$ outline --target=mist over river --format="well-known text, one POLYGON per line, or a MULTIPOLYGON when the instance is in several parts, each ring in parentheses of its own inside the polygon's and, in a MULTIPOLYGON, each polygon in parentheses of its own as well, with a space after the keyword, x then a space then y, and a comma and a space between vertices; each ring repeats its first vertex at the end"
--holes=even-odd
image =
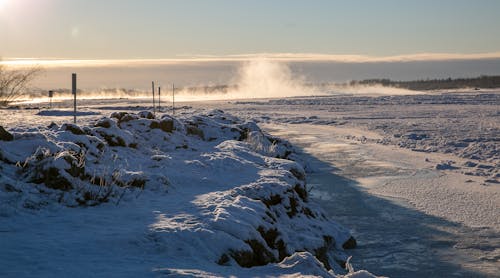
MULTIPOLYGON (((500 75, 500 59, 496 58, 486 59, 477 59, 426 61, 380 61, 358 62, 324 60, 306 61, 281 61, 253 58, 246 60, 219 60, 215 59, 203 60, 121 60, 117 61, 95 60, 78 63, 57 63, 48 65, 40 64, 44 69, 43 74, 33 82, 33 86, 43 89, 64 88, 69 87, 71 73, 77 72, 79 76, 79 88, 84 89, 115 88, 121 88, 145 90, 150 89, 152 80, 165 84, 170 84, 174 83, 178 86, 234 85, 241 76, 241 71, 250 64, 263 60, 276 64, 280 64, 280 70, 285 69, 285 73, 293 80, 304 83, 315 84, 377 78, 386 78, 394 80, 415 80, 422 79, 476 77, 483 75, 500 75)), ((253 68, 259 70, 258 66, 253 68)))

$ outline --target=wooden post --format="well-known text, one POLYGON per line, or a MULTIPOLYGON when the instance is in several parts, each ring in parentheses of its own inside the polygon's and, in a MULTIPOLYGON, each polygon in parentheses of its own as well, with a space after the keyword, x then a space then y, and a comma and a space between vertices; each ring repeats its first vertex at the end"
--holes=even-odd
POLYGON ((48 92, 49 100, 49 106, 51 110, 52 108, 52 102, 53 94, 53 90, 49 90, 48 92))
POLYGON ((174 117, 175 115, 175 87, 173 83, 172 85, 172 110, 174 117))
POLYGON ((155 92, 154 81, 152 81, 152 87, 153 103, 153 114, 155 114, 155 96, 154 98, 155 92))
POLYGON ((161 86, 158 86, 158 111, 161 112, 161 86))
POLYGON ((76 102, 77 96, 76 97, 77 89, 77 75, 76 73, 72 73, 72 93, 74 97, 74 123, 76 124, 77 105, 77 100, 76 102))

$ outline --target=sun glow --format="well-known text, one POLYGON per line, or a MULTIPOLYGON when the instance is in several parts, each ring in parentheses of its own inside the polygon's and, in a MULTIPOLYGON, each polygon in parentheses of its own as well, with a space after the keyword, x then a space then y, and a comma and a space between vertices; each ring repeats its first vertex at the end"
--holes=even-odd
POLYGON ((0 10, 1 10, 5 7, 8 2, 8 0, 0 0, 0 10))

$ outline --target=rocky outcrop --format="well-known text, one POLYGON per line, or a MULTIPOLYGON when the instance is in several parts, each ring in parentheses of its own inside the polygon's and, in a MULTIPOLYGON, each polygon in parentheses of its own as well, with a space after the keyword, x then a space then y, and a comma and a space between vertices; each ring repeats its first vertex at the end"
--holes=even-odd
POLYGON ((10 141, 14 140, 14 136, 3 128, 4 127, 0 126, 0 140, 3 141, 10 141))

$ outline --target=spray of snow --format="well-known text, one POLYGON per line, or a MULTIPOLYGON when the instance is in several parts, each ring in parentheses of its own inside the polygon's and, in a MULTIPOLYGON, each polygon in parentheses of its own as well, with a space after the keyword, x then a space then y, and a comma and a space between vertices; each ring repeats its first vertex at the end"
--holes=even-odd
POLYGON ((369 96, 392 95, 408 95, 425 94, 425 92, 411 90, 403 88, 391 87, 380 85, 339 85, 335 84, 330 86, 325 89, 331 94, 340 95, 344 94, 362 96, 369 96))
POLYGON ((293 75, 291 70, 285 63, 268 60, 268 59, 261 58, 246 62, 239 70, 239 73, 234 83, 237 84, 237 89, 229 95, 233 97, 244 98, 260 98, 281 97, 302 96, 314 93, 314 88, 304 86, 304 77, 297 77, 293 75))
MULTIPOLYGON (((273 98, 339 94, 368 95, 410 95, 423 93, 406 89, 376 85, 355 85, 335 84, 319 87, 306 84, 306 77, 294 74, 286 61, 278 61, 263 57, 243 62, 227 86, 208 86, 202 85, 197 87, 183 88, 175 88, 175 101, 189 101, 226 100, 240 99, 273 98)), ((80 99, 115 99, 119 98, 126 99, 151 98, 151 91, 142 89, 118 89, 102 88, 94 90, 85 90, 78 94, 80 99)), ((28 94, 26 98, 18 100, 17 104, 48 102, 46 91, 39 91, 28 94)), ((58 102, 73 98, 70 92, 56 92, 53 101, 58 102)), ((162 99, 167 102, 172 101, 172 88, 168 86, 162 88, 162 99)))
POLYGON ((206 100, 229 99, 277 98, 324 94, 315 89, 313 86, 305 86, 305 77, 294 75, 286 62, 275 61, 264 58, 256 58, 242 63, 238 70, 236 75, 231 79, 230 84, 234 84, 223 90, 206 93, 201 90, 183 90, 179 92, 179 100, 206 100))

